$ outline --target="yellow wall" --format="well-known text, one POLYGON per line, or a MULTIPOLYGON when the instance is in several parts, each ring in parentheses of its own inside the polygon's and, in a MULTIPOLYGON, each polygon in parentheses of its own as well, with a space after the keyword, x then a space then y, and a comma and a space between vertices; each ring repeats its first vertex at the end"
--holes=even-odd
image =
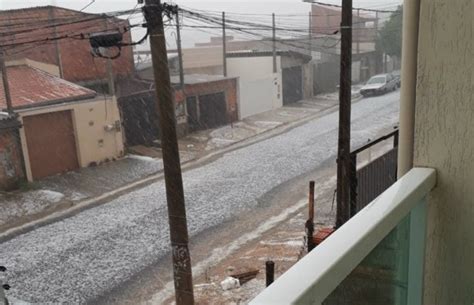
MULTIPOLYGON (((115 124, 116 120, 120 122, 120 116, 116 100, 108 97, 106 101, 104 98, 98 98, 91 100, 80 101, 73 103, 68 103, 29 110, 29 109, 19 111, 21 121, 26 116, 57 111, 72 110, 73 123, 75 131, 76 145, 79 163, 81 167, 86 167, 94 163, 99 164, 107 159, 111 160, 123 156, 124 148, 122 130, 118 131, 114 129, 110 131, 105 130, 105 126, 115 124)), ((28 180, 32 181, 32 177, 28 155, 28 150, 23 127, 20 131, 28 180)))
POLYGON ((415 136, 415 166, 426 166, 436 168, 438 173, 438 185, 429 197, 428 223, 425 274, 424 305, 474 304, 474 69, 474 0, 422 0, 420 21, 415 136))

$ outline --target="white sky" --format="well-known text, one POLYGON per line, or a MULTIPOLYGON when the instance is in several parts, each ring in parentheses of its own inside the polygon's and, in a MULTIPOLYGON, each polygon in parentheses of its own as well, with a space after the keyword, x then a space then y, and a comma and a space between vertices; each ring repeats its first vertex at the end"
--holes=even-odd
MULTIPOLYGON (((294 11, 298 11, 304 7, 308 8, 310 4, 304 3, 300 0, 245 0, 241 1, 231 0, 175 0, 170 2, 174 2, 188 6, 203 9, 209 9, 221 11, 248 12, 252 10, 257 10, 262 13, 266 12, 270 13, 284 8, 287 13, 294 11)), ((80 9, 89 3, 89 0, 0 0, 0 9, 7 9, 47 5, 51 4, 66 7, 73 9, 80 9)), ((133 8, 136 4, 138 0, 97 0, 85 11, 92 12, 102 12, 133 8)), ((403 1, 402 0, 353 0, 354 7, 392 8, 403 1)), ((336 4, 340 4, 341 0, 323 0, 323 2, 336 4)))

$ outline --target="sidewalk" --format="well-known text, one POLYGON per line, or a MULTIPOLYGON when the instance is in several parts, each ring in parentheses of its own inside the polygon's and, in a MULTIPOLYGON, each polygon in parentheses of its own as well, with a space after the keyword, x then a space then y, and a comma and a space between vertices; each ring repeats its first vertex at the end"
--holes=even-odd
MULTIPOLYGON (((31 222, 41 220, 51 214, 70 210, 84 203, 93 203, 95 198, 119 189, 138 187, 130 185, 139 182, 152 183, 154 175, 162 173, 163 165, 159 148, 150 148, 141 146, 131 148, 131 154, 120 160, 60 175, 49 177, 27 185, 22 189, 14 192, 0 193, 0 234, 31 222)), ((295 124, 303 123, 324 112, 337 109, 338 100, 316 98, 309 100, 304 100, 289 106, 259 114, 227 126, 212 130, 198 131, 179 141, 181 162, 185 164, 197 162, 217 153, 237 148, 237 143, 253 139, 257 140, 257 136, 271 136, 285 131, 285 127, 295 124)))

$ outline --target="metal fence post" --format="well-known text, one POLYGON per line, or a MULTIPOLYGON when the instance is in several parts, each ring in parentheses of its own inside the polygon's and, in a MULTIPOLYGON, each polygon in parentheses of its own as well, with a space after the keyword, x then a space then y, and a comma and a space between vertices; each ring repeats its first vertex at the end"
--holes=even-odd
POLYGON ((351 162, 350 170, 350 217, 354 216, 357 212, 357 183, 358 185, 357 176, 357 154, 353 153, 352 153, 350 157, 350 164, 351 162))
POLYGON ((274 282, 274 262, 270 260, 271 261, 266 261, 265 265, 266 267, 266 288, 274 282))

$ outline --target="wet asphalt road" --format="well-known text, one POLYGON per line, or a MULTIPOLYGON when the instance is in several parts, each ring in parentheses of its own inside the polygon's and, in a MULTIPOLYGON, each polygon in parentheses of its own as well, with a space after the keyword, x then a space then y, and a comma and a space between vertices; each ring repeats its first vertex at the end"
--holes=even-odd
MULTIPOLYGON (((164 182, 159 181, 74 216, 19 236, 0 245, 0 262, 8 268, 8 281, 13 288, 9 292, 10 296, 32 303, 48 303, 81 304, 99 297, 153 263, 169 251, 169 237, 164 182)), ((207 229, 220 224, 237 215, 251 214, 260 204, 258 199, 276 187, 336 155, 338 114, 334 112, 279 135, 227 153, 206 165, 186 171, 183 176, 186 199, 190 235, 195 236, 207 229)), ((398 122, 399 91, 382 96, 365 99, 353 104, 352 119, 352 145, 357 146, 398 122)))

